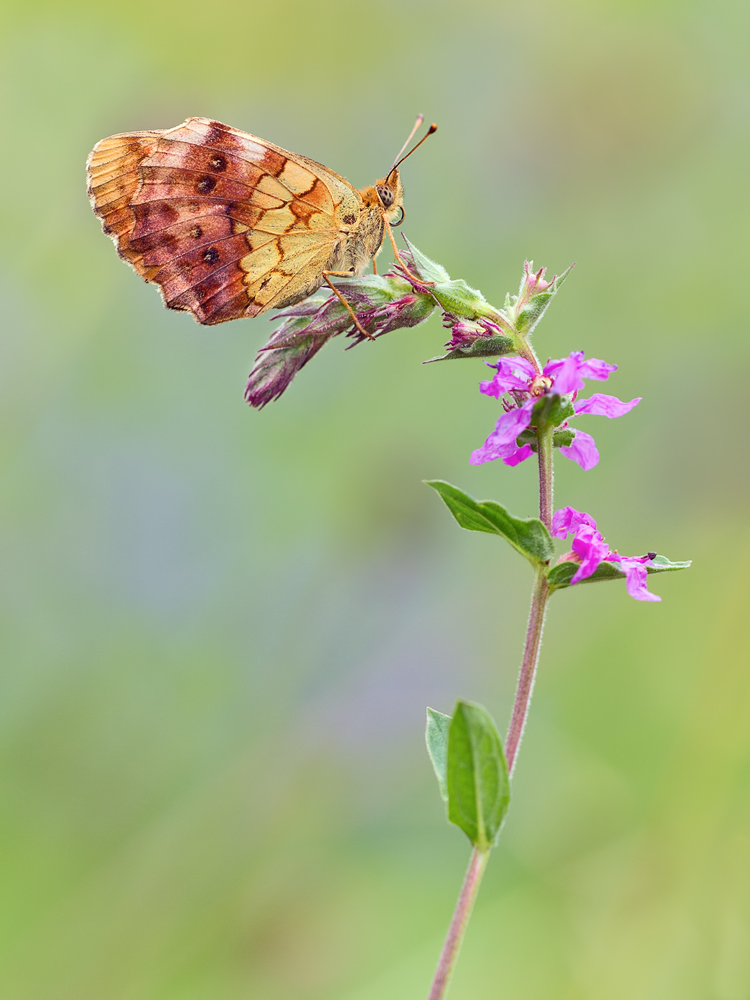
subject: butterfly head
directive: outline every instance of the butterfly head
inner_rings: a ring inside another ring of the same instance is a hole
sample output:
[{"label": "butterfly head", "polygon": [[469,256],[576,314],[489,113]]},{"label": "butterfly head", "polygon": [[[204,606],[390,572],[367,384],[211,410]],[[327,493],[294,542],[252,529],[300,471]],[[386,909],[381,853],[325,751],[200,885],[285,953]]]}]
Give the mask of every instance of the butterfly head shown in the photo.
[{"label": "butterfly head", "polygon": [[403,191],[399,171],[394,167],[387,177],[376,181],[375,190],[381,205],[390,224],[398,224],[403,217],[404,212],[403,205]]}]

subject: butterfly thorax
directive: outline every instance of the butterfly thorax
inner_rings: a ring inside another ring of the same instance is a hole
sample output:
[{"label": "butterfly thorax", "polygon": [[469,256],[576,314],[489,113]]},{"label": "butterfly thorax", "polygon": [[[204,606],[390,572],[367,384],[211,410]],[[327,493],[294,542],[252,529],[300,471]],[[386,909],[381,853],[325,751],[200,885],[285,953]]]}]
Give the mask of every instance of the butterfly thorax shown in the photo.
[{"label": "butterfly thorax", "polygon": [[362,207],[358,223],[349,233],[344,252],[344,260],[341,270],[351,268],[354,274],[359,275],[365,271],[373,258],[377,256],[382,248],[385,236],[384,214],[389,223],[397,223],[403,215],[403,191],[398,171],[394,170],[387,178],[380,179],[373,185],[360,190],[359,194],[362,200]]}]

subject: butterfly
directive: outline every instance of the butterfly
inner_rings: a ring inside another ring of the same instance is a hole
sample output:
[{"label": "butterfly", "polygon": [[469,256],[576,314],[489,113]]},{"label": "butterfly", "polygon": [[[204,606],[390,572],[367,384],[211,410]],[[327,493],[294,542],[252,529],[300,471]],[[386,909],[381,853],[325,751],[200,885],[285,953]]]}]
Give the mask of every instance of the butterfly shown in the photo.
[{"label": "butterfly", "polygon": [[[88,190],[92,206],[119,253],[147,282],[157,283],[167,308],[190,311],[199,323],[211,325],[296,304],[327,283],[359,323],[330,276],[360,276],[382,248],[387,229],[398,260],[399,256],[390,228],[404,220],[403,191],[398,166],[407,157],[402,155],[423,120],[421,115],[388,174],[373,185],[358,191],[343,177],[319,163],[227,125],[205,118],[191,118],[171,129],[123,133],[98,141],[87,161]],[[435,124],[408,155],[436,129]]]}]

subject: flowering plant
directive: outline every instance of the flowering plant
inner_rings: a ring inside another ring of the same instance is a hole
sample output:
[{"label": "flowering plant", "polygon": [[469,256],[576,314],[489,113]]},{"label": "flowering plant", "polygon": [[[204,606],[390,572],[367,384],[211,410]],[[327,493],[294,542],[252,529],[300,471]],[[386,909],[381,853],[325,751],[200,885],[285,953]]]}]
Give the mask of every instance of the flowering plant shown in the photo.
[{"label": "flowering plant", "polygon": [[[539,473],[539,517],[520,518],[494,500],[479,501],[441,479],[429,482],[462,528],[501,536],[529,562],[534,572],[530,614],[510,724],[504,742],[486,708],[469,701],[458,701],[451,716],[427,709],[427,745],[450,822],[462,829],[472,843],[473,851],[428,999],[443,1000],[489,855],[499,836],[510,801],[512,775],[532,695],[548,599],[555,591],[586,583],[624,578],[628,595],[644,603],[662,600],[646,587],[649,575],[687,568],[690,562],[673,562],[655,552],[625,557],[609,547],[591,514],[567,506],[554,510],[553,463],[555,449],[587,471],[595,467],[600,457],[592,435],[569,423],[582,416],[622,417],[640,403],[597,392],[581,399],[586,380],[607,381],[618,367],[575,350],[566,357],[540,364],[530,338],[571,269],[547,282],[544,268],[535,272],[527,261],[518,293],[497,310],[462,280],[452,280],[446,271],[408,243],[401,259],[386,275],[348,279],[338,284],[353,312],[335,297],[309,299],[283,314],[284,322],[260,352],[250,377],[245,398],[259,408],[282,393],[293,377],[328,340],[343,333],[354,340],[350,347],[400,328],[414,327],[438,308],[451,335],[444,354],[429,361],[483,358],[495,374],[479,383],[480,392],[502,404],[490,436],[470,455],[472,465],[498,460],[512,468],[536,454]],[[554,541],[570,539],[570,549],[556,557]]]}]

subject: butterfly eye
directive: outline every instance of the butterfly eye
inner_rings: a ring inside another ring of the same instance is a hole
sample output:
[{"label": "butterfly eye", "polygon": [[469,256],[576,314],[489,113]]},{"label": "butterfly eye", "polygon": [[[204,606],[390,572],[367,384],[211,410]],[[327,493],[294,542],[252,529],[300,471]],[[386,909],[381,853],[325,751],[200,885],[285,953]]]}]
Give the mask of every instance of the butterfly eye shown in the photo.
[{"label": "butterfly eye", "polygon": [[378,185],[376,189],[381,202],[384,208],[390,208],[394,200],[394,193],[392,189],[385,185]]},{"label": "butterfly eye", "polygon": [[401,213],[398,221],[390,223],[391,227],[396,227],[400,226],[403,222],[405,217],[405,208],[401,205],[398,207]]}]

